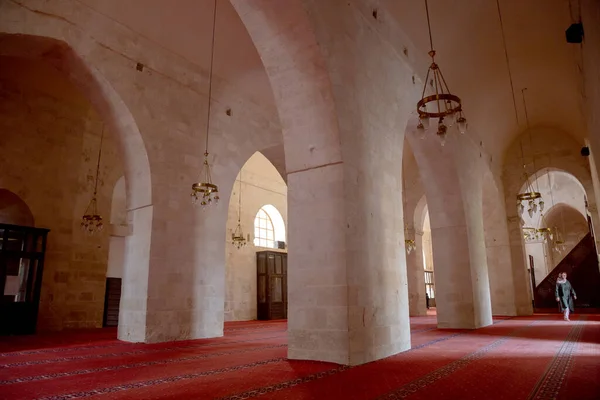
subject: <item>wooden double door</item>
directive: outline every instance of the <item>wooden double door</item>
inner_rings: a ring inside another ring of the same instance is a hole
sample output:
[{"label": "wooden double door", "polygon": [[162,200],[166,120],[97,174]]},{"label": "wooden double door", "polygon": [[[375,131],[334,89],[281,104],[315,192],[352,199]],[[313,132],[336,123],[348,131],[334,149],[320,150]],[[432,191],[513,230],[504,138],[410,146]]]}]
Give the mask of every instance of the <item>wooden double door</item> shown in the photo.
[{"label": "wooden double door", "polygon": [[288,303],[287,294],[287,253],[268,251],[257,252],[257,320],[263,320],[286,319]]},{"label": "wooden double door", "polygon": [[44,259],[48,229],[21,226],[5,224],[0,224],[0,290],[1,294],[0,301],[0,335],[11,335],[34,334],[36,330],[42,280]]}]

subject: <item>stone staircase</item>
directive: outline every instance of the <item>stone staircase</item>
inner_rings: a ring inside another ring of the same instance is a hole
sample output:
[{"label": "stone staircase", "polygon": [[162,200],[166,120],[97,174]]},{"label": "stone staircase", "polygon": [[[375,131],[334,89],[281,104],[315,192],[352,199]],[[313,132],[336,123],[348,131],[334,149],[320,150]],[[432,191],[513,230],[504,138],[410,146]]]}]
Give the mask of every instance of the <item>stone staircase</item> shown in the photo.
[{"label": "stone staircase", "polygon": [[555,287],[557,278],[559,273],[564,272],[568,274],[567,278],[573,286],[577,294],[577,299],[575,302],[575,308],[600,308],[600,272],[594,239],[591,233],[588,233],[561,261],[535,289],[534,294],[534,303],[536,312],[549,311],[557,311],[557,304],[555,300]]}]

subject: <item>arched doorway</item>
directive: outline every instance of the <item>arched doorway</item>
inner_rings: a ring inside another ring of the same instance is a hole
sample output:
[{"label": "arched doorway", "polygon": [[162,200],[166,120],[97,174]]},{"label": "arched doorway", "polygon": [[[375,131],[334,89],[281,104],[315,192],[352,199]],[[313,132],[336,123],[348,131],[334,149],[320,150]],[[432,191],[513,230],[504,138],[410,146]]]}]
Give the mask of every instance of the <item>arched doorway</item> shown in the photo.
[{"label": "arched doorway", "polygon": [[[66,164],[74,156],[82,156],[83,164],[91,163],[89,178],[86,172],[79,183],[84,189],[63,194],[59,192],[70,184],[54,182],[53,187],[40,197],[40,187],[31,186],[23,193],[35,201],[31,205],[34,210],[46,210],[44,216],[66,226],[53,230],[49,237],[49,251],[46,268],[53,271],[48,274],[54,281],[43,285],[39,324],[44,329],[61,329],[65,327],[89,327],[102,325],[104,279],[90,270],[90,264],[104,275],[106,261],[90,262],[83,254],[98,252],[104,255],[94,256],[94,260],[106,260],[108,245],[95,246],[81,239],[75,231],[69,236],[64,234],[78,224],[73,222],[81,217],[90,196],[101,133],[104,129],[115,144],[114,156],[120,152],[124,167],[113,175],[113,170],[101,169],[101,181],[111,187],[105,195],[101,183],[99,197],[106,196],[105,205],[109,204],[112,184],[123,172],[127,177],[127,200],[128,220],[137,222],[140,229],[133,232],[126,242],[125,270],[131,274],[124,285],[124,296],[144,297],[148,282],[138,278],[141,271],[148,269],[150,230],[141,227],[150,225],[152,218],[150,173],[148,159],[141,135],[131,114],[122,100],[105,77],[92,65],[73,51],[79,43],[69,43],[49,37],[33,36],[22,34],[0,34],[0,55],[3,59],[3,67],[8,62],[26,67],[3,69],[8,81],[15,82],[26,92],[41,96],[56,91],[61,93],[59,104],[49,103],[53,111],[80,113],[88,109],[92,112],[87,116],[43,121],[43,112],[36,118],[23,119],[28,122],[19,126],[29,132],[36,132],[33,125],[38,124],[45,129],[60,129],[65,135],[48,135],[50,142],[64,140],[73,142],[80,141],[79,149],[70,151],[66,149],[47,152],[39,159],[53,165],[62,162]],[[143,340],[145,333],[145,311],[138,309],[127,314],[124,320],[129,327],[120,331],[120,338],[127,340]],[[51,250],[57,246],[67,246],[69,241],[81,247],[80,251],[74,250],[80,257],[71,257],[69,252]],[[84,279],[87,285],[74,288],[78,281],[69,277],[81,277],[89,273],[93,278]],[[30,168],[29,172],[43,176],[50,183],[55,176],[47,175],[48,169],[39,172]],[[79,170],[72,165],[65,170],[72,174],[87,170],[87,166]],[[49,206],[58,195],[66,200],[61,205]],[[28,79],[19,79],[25,73],[38,70]],[[79,296],[68,296],[70,286]],[[17,155],[14,147],[19,145],[15,142],[10,154]],[[88,269],[75,266],[88,263]],[[67,125],[57,127],[56,120]],[[30,94],[28,100],[36,101]],[[74,177],[70,182],[76,182],[78,178]],[[59,259],[64,255],[68,260]],[[13,164],[20,160],[11,160]]]},{"label": "arched doorway", "polygon": [[26,203],[16,194],[6,189],[0,189],[0,223],[25,226],[35,226],[34,217]]},{"label": "arched doorway", "polygon": [[[243,166],[237,176],[230,199],[227,223],[226,249],[226,283],[225,306],[225,321],[234,321],[255,320],[258,316],[259,297],[266,298],[266,292],[260,296],[257,258],[257,254],[267,251],[287,254],[286,226],[287,222],[287,185],[276,168],[261,152],[255,152]],[[245,246],[238,248],[231,239],[238,225],[238,218],[244,237],[248,240]]]}]

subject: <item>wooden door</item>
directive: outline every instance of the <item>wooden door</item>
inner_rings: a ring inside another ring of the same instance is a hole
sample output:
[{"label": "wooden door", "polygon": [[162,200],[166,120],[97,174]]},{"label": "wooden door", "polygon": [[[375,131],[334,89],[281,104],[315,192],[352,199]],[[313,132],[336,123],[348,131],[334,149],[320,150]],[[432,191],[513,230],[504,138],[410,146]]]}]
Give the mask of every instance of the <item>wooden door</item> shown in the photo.
[{"label": "wooden door", "polygon": [[266,251],[257,253],[257,319],[262,320],[283,319],[287,318],[287,308],[288,304],[287,297],[287,254],[284,253]]},{"label": "wooden door", "polygon": [[36,330],[42,280],[44,255],[48,230],[29,227],[24,227],[6,224],[0,224],[0,335],[25,334],[34,334]]},{"label": "wooden door", "polygon": [[118,325],[121,294],[122,278],[107,278],[106,282],[105,301],[103,327],[117,327]]}]

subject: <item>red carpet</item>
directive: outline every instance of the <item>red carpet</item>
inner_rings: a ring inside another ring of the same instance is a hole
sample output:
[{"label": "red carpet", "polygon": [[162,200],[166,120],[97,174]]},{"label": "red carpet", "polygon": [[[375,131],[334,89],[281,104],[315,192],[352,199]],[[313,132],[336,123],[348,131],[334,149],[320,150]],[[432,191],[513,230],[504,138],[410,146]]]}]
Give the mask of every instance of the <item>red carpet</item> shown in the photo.
[{"label": "red carpet", "polygon": [[100,399],[323,399],[569,399],[600,399],[600,315],[577,315],[572,322],[563,322],[558,314],[516,318],[496,318],[495,325],[474,331],[436,329],[434,316],[411,318],[412,350],[385,359],[357,367],[347,367],[322,362],[290,361],[286,359],[286,321],[256,321],[227,323],[223,338],[155,344],[132,344],[116,341],[116,329],[87,330],[23,337],[0,338],[0,399],[72,399],[93,397]]}]

